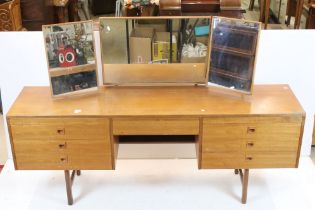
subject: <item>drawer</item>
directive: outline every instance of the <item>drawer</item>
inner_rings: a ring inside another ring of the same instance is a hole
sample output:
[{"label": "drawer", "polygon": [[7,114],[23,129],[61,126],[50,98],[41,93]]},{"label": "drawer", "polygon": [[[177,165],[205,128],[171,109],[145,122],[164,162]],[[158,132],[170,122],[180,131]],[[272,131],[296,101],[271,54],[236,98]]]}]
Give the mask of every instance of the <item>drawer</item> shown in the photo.
[{"label": "drawer", "polygon": [[202,153],[201,166],[202,169],[226,169],[230,168],[233,169],[244,168],[245,156],[245,152],[240,152],[236,153],[230,152],[217,152],[215,153]]},{"label": "drawer", "polygon": [[65,129],[63,121],[61,119],[39,118],[17,118],[13,119],[10,119],[9,121],[11,128],[11,134],[14,140],[34,140],[47,139],[54,140],[61,139],[61,140],[65,139]]},{"label": "drawer", "polygon": [[219,119],[215,118],[211,119],[205,119],[203,125],[203,137],[202,150],[203,152],[224,151],[234,151],[241,150],[245,148],[250,151],[297,151],[299,146],[300,130],[301,122],[293,120],[291,121],[285,118],[276,118],[272,117],[260,118],[245,118],[227,118]]},{"label": "drawer", "polygon": [[112,162],[111,151],[111,147],[110,143],[106,141],[90,140],[79,140],[77,141],[71,141],[67,142],[68,160],[69,165],[69,169],[93,170],[104,169],[113,169]]},{"label": "drawer", "polygon": [[296,167],[297,161],[297,152],[247,152],[245,159],[245,167],[248,168],[292,168]]},{"label": "drawer", "polygon": [[250,129],[253,130],[248,133],[248,140],[246,146],[249,151],[297,151],[299,147],[300,129],[302,125],[295,123],[271,123],[269,124],[252,124]]},{"label": "drawer", "polygon": [[72,119],[66,119],[65,122],[65,130],[66,128],[65,135],[67,140],[78,140],[76,139],[83,140],[87,139],[96,140],[105,139],[109,141],[110,137],[110,126],[109,119],[103,118],[76,118]]},{"label": "drawer", "polygon": [[21,118],[17,119],[10,120],[12,137],[16,140],[39,140],[43,139],[50,140],[55,140],[62,139],[60,140],[92,139],[90,140],[99,139],[110,139],[109,124],[109,120],[102,118]]},{"label": "drawer", "polygon": [[67,148],[66,142],[54,141],[18,141],[13,143],[14,149],[14,155],[16,163],[17,169],[30,169],[34,170],[45,169],[49,170],[58,169],[66,169],[68,160],[68,157],[66,153],[66,146]]},{"label": "drawer", "polygon": [[225,140],[232,141],[234,140],[237,141],[237,138],[244,138],[244,139],[248,136],[247,131],[248,126],[243,124],[237,124],[233,123],[227,124],[205,124],[204,122],[203,129],[203,140],[206,141],[221,141]]},{"label": "drawer", "polygon": [[232,138],[234,136],[231,136],[231,138],[222,139],[217,138],[213,138],[209,137],[205,138],[204,139],[202,143],[202,152],[230,152],[245,151],[246,147],[246,139],[238,138]]},{"label": "drawer", "polygon": [[199,135],[199,119],[194,119],[188,118],[190,119],[113,119],[113,134],[116,135]]}]

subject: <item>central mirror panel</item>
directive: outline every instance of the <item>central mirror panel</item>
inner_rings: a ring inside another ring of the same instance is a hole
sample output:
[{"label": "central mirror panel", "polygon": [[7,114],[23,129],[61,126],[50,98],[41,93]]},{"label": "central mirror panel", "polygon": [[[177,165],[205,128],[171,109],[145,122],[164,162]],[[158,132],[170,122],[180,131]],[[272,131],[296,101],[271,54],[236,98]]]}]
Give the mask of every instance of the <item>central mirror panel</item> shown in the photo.
[{"label": "central mirror panel", "polygon": [[157,17],[143,18],[145,17],[131,18],[126,17],[120,18],[106,17],[100,19],[100,30],[103,73],[103,80],[105,85],[155,85],[164,84],[168,85],[185,84],[206,84],[207,76],[209,65],[209,50],[210,36],[209,34],[211,21],[211,17]]}]

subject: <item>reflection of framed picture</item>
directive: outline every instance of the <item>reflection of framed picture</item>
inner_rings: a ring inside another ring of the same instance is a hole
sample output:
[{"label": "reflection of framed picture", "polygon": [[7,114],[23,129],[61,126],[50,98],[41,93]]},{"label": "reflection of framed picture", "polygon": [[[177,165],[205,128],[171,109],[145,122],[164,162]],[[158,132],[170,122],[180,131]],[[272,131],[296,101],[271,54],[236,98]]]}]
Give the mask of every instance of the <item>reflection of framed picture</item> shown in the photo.
[{"label": "reflection of framed picture", "polygon": [[208,80],[211,83],[244,93],[250,94],[252,90],[257,48],[261,26],[261,23],[257,22],[236,19],[217,17],[213,17],[211,36],[211,51],[210,55],[211,59]]},{"label": "reflection of framed picture", "polygon": [[77,22],[61,24],[45,25],[42,27],[44,38],[46,53],[48,70],[51,84],[51,91],[53,96],[64,96],[75,92],[76,93],[89,90],[92,88],[94,89],[98,86],[97,81],[97,77],[93,29],[93,21],[84,21],[82,22]]}]

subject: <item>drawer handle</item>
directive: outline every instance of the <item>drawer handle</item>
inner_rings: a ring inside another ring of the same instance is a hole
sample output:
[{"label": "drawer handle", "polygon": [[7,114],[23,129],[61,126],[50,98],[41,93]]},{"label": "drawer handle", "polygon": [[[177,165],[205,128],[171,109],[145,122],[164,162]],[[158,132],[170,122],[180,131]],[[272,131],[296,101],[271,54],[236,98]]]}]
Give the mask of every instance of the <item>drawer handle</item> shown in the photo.
[{"label": "drawer handle", "polygon": [[65,149],[66,145],[67,144],[60,144],[58,145],[60,149]]},{"label": "drawer handle", "polygon": [[253,157],[246,157],[246,160],[251,160],[249,161],[253,160]]},{"label": "drawer handle", "polygon": [[65,134],[65,130],[63,129],[58,129],[57,132],[58,134],[63,135]]},{"label": "drawer handle", "polygon": [[62,162],[66,162],[66,158],[60,158],[61,163]]},{"label": "drawer handle", "polygon": [[247,132],[248,133],[255,133],[256,132],[256,128],[254,127],[248,127]]},{"label": "drawer handle", "polygon": [[252,142],[248,142],[247,145],[249,147],[253,147],[254,145],[254,143]]}]

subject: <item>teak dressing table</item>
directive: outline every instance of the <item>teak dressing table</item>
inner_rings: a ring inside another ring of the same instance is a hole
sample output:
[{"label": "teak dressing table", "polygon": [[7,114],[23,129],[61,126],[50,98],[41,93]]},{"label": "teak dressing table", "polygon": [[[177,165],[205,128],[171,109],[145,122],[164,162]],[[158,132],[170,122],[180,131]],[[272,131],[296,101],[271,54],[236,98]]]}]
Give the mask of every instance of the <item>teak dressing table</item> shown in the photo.
[{"label": "teak dressing table", "polygon": [[80,170],[108,169],[114,171],[119,143],[119,137],[126,135],[194,135],[196,139],[196,150],[199,169],[235,169],[235,173],[240,173],[242,182],[242,202],[246,204],[249,169],[260,168],[291,168],[298,167],[305,114],[303,110],[288,85],[256,85],[253,89],[253,95],[237,95],[229,93],[222,93],[222,90],[212,87],[101,87],[96,94],[59,100],[52,100],[49,87],[25,87],[7,114],[7,119],[10,135],[15,168],[19,170],[64,170],[67,189],[68,203],[73,204],[71,187],[75,174],[80,175]]},{"label": "teak dressing table", "polygon": [[[108,87],[99,87],[97,91],[88,95],[66,97],[62,99],[52,99],[49,87],[25,87],[7,114],[7,119],[15,168],[19,170],[64,170],[67,190],[68,204],[73,204],[72,183],[75,175],[80,175],[82,170],[114,170],[120,141],[125,136],[168,136],[177,135],[194,137],[198,165],[198,169],[233,169],[242,179],[242,203],[246,203],[249,169],[260,168],[291,168],[298,167],[305,116],[304,111],[288,85],[253,85],[253,79],[257,45],[259,37],[260,23],[232,19],[204,17],[161,17],[164,30],[168,30],[166,39],[155,43],[150,39],[146,46],[153,50],[144,55],[144,45],[133,45],[131,35],[141,27],[161,27],[159,18],[100,18],[100,34],[103,70],[103,83]],[[206,55],[196,58],[185,57],[183,47],[194,39],[203,41]],[[145,58],[152,62],[157,62],[150,53],[162,53],[160,63],[154,64],[142,62]],[[191,36],[195,27],[205,29],[205,37]],[[227,88],[207,87],[208,81]],[[133,60],[131,54],[135,54],[142,59]],[[176,34],[181,38],[176,46]],[[148,85],[136,87],[139,83]],[[184,35],[189,30],[189,36]]]}]

